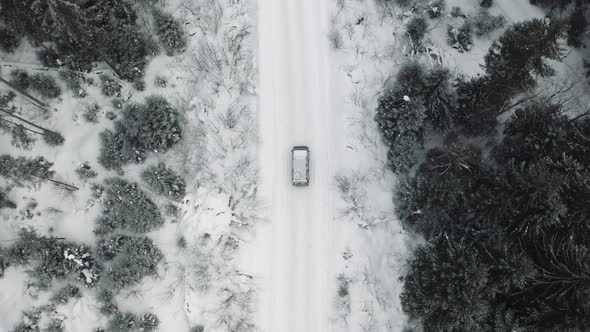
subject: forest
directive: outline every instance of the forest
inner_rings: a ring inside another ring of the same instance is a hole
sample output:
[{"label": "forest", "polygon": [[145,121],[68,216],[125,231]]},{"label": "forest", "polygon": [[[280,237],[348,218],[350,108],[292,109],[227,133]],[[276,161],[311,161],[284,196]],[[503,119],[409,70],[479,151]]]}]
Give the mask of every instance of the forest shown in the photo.
[{"label": "forest", "polygon": [[[176,213],[178,201],[183,197],[185,185],[184,179],[162,163],[145,168],[141,176],[150,195],[139,184],[123,179],[125,165],[144,163],[149,155],[166,152],[183,137],[179,113],[163,95],[151,93],[142,101],[134,101],[122,94],[123,87],[139,93],[146,89],[144,74],[150,59],[162,53],[171,56],[185,51],[187,37],[182,25],[156,1],[131,2],[110,0],[44,1],[1,0],[0,5],[0,49],[9,55],[21,47],[31,47],[35,55],[41,69],[17,68],[1,74],[0,129],[18,155],[4,154],[0,155],[0,174],[7,182],[0,194],[1,207],[9,209],[22,208],[8,198],[9,191],[22,187],[37,188],[43,183],[53,183],[67,196],[83,188],[58,178],[63,169],[42,156],[32,156],[30,152],[62,146],[70,138],[42,123],[42,119],[63,115],[53,108],[62,98],[87,99],[91,89],[99,92],[101,103],[86,103],[79,111],[80,120],[90,126],[112,121],[111,130],[107,127],[99,133],[100,148],[97,166],[84,161],[74,170],[79,178],[75,181],[92,187],[92,202],[101,202],[102,213],[95,222],[96,243],[77,243],[46,232],[24,227],[18,234],[18,239],[0,247],[0,278],[8,267],[26,266],[28,275],[28,287],[54,293],[48,302],[23,313],[21,322],[14,327],[14,332],[35,331],[64,331],[63,317],[51,317],[57,305],[65,305],[72,299],[81,297],[89,290],[96,291],[99,310],[108,320],[104,328],[96,326],[94,331],[154,331],[159,325],[159,318],[151,312],[137,315],[120,309],[112,299],[123,289],[138,284],[143,277],[157,275],[157,264],[164,258],[163,253],[145,233],[161,227],[168,216]],[[164,215],[151,197],[159,195],[164,198],[168,215]],[[104,178],[97,171],[115,170],[116,174]],[[97,66],[107,65],[100,75],[96,75]],[[29,219],[34,218],[34,205],[26,209],[31,212]],[[165,78],[159,78],[159,86],[166,86]],[[22,110],[23,103],[30,105]]]},{"label": "forest", "polygon": [[[459,76],[443,66],[430,67],[413,60],[404,63],[396,75],[394,83],[381,93],[375,118],[388,148],[389,166],[399,177],[394,200],[396,212],[406,227],[423,237],[424,243],[417,248],[408,262],[401,301],[405,312],[426,331],[586,331],[590,329],[590,172],[590,109],[570,107],[559,93],[549,95],[539,94],[540,80],[555,75],[552,65],[569,50],[585,47],[588,42],[587,4],[583,1],[537,1],[530,1],[548,12],[546,18],[522,21],[509,25],[492,44],[483,59],[484,74],[474,77]],[[459,52],[469,52],[472,34],[484,33],[505,25],[503,17],[495,17],[485,12],[495,2],[481,0],[482,12],[458,28],[448,26],[448,42]],[[412,19],[407,25],[407,32],[419,53],[430,17],[426,16]],[[452,17],[464,15],[459,7],[448,8]],[[438,1],[438,9],[445,8],[444,1]]]}]

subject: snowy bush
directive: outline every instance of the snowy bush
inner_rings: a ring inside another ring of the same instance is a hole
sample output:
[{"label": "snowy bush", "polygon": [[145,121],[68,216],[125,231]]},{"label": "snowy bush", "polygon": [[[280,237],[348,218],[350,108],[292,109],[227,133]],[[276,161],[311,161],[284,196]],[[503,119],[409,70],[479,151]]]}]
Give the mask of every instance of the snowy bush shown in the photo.
[{"label": "snowy bush", "polygon": [[130,231],[137,233],[143,233],[151,231],[162,225],[164,221],[157,207],[147,196],[144,192],[139,189],[137,184],[128,182],[119,178],[112,178],[105,181],[107,185],[105,202],[103,208],[103,215],[98,218],[96,224],[95,232],[99,234],[103,234],[118,230]]},{"label": "snowy bush", "polygon": [[191,328],[190,332],[203,332],[205,331],[205,327],[202,325],[196,325]]},{"label": "snowy bush", "polygon": [[52,296],[51,301],[58,304],[63,304],[67,303],[70,299],[75,298],[81,298],[82,294],[78,286],[72,285],[73,284],[69,284],[62,288],[61,288]]},{"label": "snowy bush", "polygon": [[162,76],[158,75],[157,75],[154,80],[154,84],[156,87],[165,88],[166,88],[168,83],[166,78]]},{"label": "snowy bush", "polygon": [[488,8],[492,6],[493,4],[493,0],[479,0],[480,2],[480,6],[486,8]]},{"label": "snowy bush", "polygon": [[506,21],[504,17],[500,15],[496,16],[491,15],[488,11],[484,10],[480,10],[471,20],[472,25],[476,36],[480,37],[489,35],[492,32],[503,27],[505,25]]},{"label": "snowy bush", "polygon": [[99,310],[103,315],[108,316],[112,315],[120,311],[114,302],[114,297],[113,290],[104,288],[105,287],[99,287],[97,291],[96,298],[99,305]]},{"label": "snowy bush", "polygon": [[110,332],[125,332],[136,331],[139,326],[139,320],[137,316],[131,313],[125,313],[117,312],[112,316],[107,325],[107,330]]},{"label": "snowy bush", "polygon": [[68,70],[64,70],[59,72],[59,76],[64,82],[68,88],[72,91],[74,96],[81,98],[85,98],[87,94],[85,90],[83,89],[82,84],[84,78],[83,74],[75,71]]},{"label": "snowy bush", "polygon": [[63,43],[57,43],[57,48],[54,52],[54,56],[50,55],[47,60],[51,61],[52,56],[55,59],[57,67],[66,67],[72,71],[81,72],[90,72],[94,66],[95,63],[101,60],[102,56],[96,52],[94,47],[83,49],[73,49]]},{"label": "snowy bush", "polygon": [[31,84],[31,80],[32,80],[27,71],[20,69],[15,69],[10,72],[10,76],[11,78],[10,82],[17,87],[23,90],[27,90],[30,86]]},{"label": "snowy bush", "polygon": [[138,91],[144,91],[146,87],[145,82],[143,79],[136,79],[133,83],[132,85],[134,89],[135,89]]},{"label": "snowy bush", "polygon": [[91,123],[98,123],[98,115],[100,111],[100,108],[98,104],[91,104],[86,106],[85,106],[83,110],[82,117],[87,121]]},{"label": "snowy bush", "polygon": [[144,331],[148,332],[155,331],[159,325],[159,320],[156,315],[149,313],[141,316],[140,321],[140,331]]},{"label": "snowy bush", "polygon": [[406,26],[406,31],[409,36],[415,47],[420,46],[427,30],[428,24],[425,18],[421,16],[418,16],[411,19]]},{"label": "snowy bush", "polygon": [[154,9],[152,13],[154,19],[154,23],[157,35],[166,52],[167,55],[171,56],[184,50],[186,46],[186,37],[181,25],[173,16],[159,9]]},{"label": "snowy bush", "polygon": [[111,261],[106,267],[101,280],[101,287],[115,291],[134,285],[140,282],[143,277],[156,275],[158,263],[163,259],[163,255],[150,238],[143,236],[122,236],[117,234],[113,234],[99,242],[102,257]]},{"label": "snowy bush", "polygon": [[149,186],[153,190],[159,194],[163,195],[175,200],[179,200],[183,198],[185,194],[185,184],[184,179],[176,174],[173,170],[168,168],[162,163],[161,163],[156,166],[155,165],[148,168],[142,173],[142,178]]},{"label": "snowy bush", "polygon": [[134,240],[133,236],[121,234],[113,234],[107,237],[99,239],[97,243],[97,256],[105,260],[111,260],[120,253],[127,244]]},{"label": "snowy bush", "polygon": [[5,27],[0,27],[0,50],[3,50],[4,52],[11,53],[19,46],[20,42],[20,37],[13,28]]},{"label": "snowy bush", "polygon": [[139,317],[131,313],[116,312],[110,319],[107,325],[107,330],[110,332],[147,332],[156,331],[159,324],[159,321],[156,315],[152,314],[145,314]]},{"label": "snowy bush", "polygon": [[100,76],[101,88],[103,95],[110,97],[115,96],[120,97],[121,95],[121,90],[122,86],[117,82],[117,80],[107,75],[102,75]]},{"label": "snowy bush", "polygon": [[174,204],[170,203],[165,206],[165,215],[173,218],[172,222],[176,222],[176,218],[179,216],[180,208]]},{"label": "snowy bush", "polygon": [[119,109],[123,109],[124,104],[125,106],[125,101],[121,98],[113,98],[111,102],[113,108],[119,110]]},{"label": "snowy bush", "polygon": [[187,245],[186,238],[183,236],[179,236],[177,239],[176,243],[178,248],[182,249],[186,249]]},{"label": "snowy bush", "polygon": [[55,51],[49,48],[41,48],[41,49],[35,52],[37,60],[45,67],[52,68],[60,67],[60,65],[59,61],[61,61]]},{"label": "snowy bush", "polygon": [[63,332],[65,331],[64,327],[63,318],[59,317],[61,318],[54,318],[50,319],[48,324],[43,331],[44,332]]},{"label": "snowy bush", "polygon": [[164,152],[179,141],[182,135],[178,112],[170,106],[164,98],[157,96],[149,96],[143,104],[131,104],[126,106],[122,113],[123,118],[115,123],[114,132],[107,130],[99,134],[102,142],[99,161],[106,169],[120,169],[123,165],[134,162],[142,163],[149,151],[158,152]]},{"label": "snowy bush", "polygon": [[77,280],[88,287],[94,285],[99,275],[99,269],[90,251],[87,247],[74,244],[55,237],[39,236],[34,230],[22,229],[19,233],[19,238],[13,245],[8,248],[6,257],[9,263],[16,265],[26,265],[31,264],[31,268],[27,271],[32,280],[32,284],[41,289],[48,289],[54,280],[70,279]]},{"label": "snowy bush", "polygon": [[45,143],[51,146],[56,146],[63,145],[65,139],[62,134],[54,131],[45,131],[43,135],[43,139]]},{"label": "snowy bush", "polygon": [[98,175],[98,173],[92,169],[88,162],[85,162],[80,164],[76,170],[76,172],[81,179],[86,180],[94,178]]},{"label": "snowy bush", "polygon": [[52,76],[38,73],[31,76],[31,81],[30,87],[42,96],[48,98],[56,98],[61,95],[62,91],[57,82]]},{"label": "snowy bush", "polygon": [[466,21],[459,27],[448,25],[447,30],[447,41],[449,45],[453,48],[457,49],[461,53],[468,51],[472,48],[473,44],[472,37],[472,30],[470,22]]},{"label": "snowy bush", "polygon": [[428,14],[431,19],[439,17],[444,14],[444,13],[446,6],[446,1],[444,0],[433,0],[428,3],[428,11],[427,9]]},{"label": "snowy bush", "polygon": [[461,17],[465,18],[466,16],[462,10],[459,6],[453,6],[450,13],[451,17],[456,18]]}]

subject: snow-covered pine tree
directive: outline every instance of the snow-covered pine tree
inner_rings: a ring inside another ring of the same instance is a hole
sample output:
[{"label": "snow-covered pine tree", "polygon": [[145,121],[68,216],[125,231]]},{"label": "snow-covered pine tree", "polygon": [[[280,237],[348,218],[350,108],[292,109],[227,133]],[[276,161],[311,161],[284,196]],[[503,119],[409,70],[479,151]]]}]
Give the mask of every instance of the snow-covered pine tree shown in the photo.
[{"label": "snow-covered pine tree", "polygon": [[166,196],[174,200],[180,200],[185,194],[185,188],[186,186],[183,178],[178,175],[171,169],[167,168],[165,164],[162,163],[149,167],[142,174],[142,178],[150,187],[152,189],[159,194]]},{"label": "snow-covered pine tree", "polygon": [[453,90],[451,82],[451,74],[449,70],[441,66],[430,71],[427,75],[424,81],[424,98],[426,117],[425,121],[436,130],[440,132],[445,132],[453,127],[452,115],[456,104],[456,97]]},{"label": "snow-covered pine tree", "polygon": [[425,331],[484,331],[483,325],[489,314],[489,303],[495,294],[494,288],[490,286],[493,272],[483,256],[474,245],[460,241],[452,241],[443,234],[436,239],[432,241],[427,245],[417,249],[409,265],[409,270],[405,278],[405,283],[401,298],[402,306],[411,319],[421,319]]},{"label": "snow-covered pine tree", "polygon": [[17,185],[30,184],[35,185],[52,178],[55,173],[51,168],[54,164],[44,159],[46,158],[40,156],[36,157],[15,157],[5,154],[0,156],[0,176],[4,177],[12,181]]},{"label": "snow-covered pine tree", "polygon": [[156,33],[167,55],[171,56],[179,52],[183,51],[186,46],[186,36],[180,23],[170,14],[159,9],[154,9],[152,13],[154,20],[154,25],[156,29]]},{"label": "snow-covered pine tree", "polygon": [[513,93],[534,85],[533,75],[546,76],[552,75],[554,71],[545,61],[545,59],[558,60],[562,55],[562,49],[559,38],[563,37],[568,24],[563,20],[554,18],[536,19],[517,23],[508,29],[498,40],[493,43],[485,57],[485,69],[486,73],[497,88],[503,88]]}]

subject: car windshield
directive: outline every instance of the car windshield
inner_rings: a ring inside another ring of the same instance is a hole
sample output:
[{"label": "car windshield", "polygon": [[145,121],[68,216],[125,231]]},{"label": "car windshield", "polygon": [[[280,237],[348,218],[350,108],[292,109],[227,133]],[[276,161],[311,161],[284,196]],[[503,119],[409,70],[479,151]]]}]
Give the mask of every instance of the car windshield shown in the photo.
[{"label": "car windshield", "polygon": [[303,150],[294,150],[294,158],[299,159],[305,159],[307,155],[307,151]]}]

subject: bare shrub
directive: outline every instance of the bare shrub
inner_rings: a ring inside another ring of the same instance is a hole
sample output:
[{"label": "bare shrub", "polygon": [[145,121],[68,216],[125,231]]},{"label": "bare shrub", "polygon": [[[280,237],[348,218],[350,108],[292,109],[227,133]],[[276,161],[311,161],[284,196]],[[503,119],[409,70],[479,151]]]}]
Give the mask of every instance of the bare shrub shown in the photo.
[{"label": "bare shrub", "polygon": [[227,129],[234,129],[240,120],[247,106],[240,104],[234,101],[226,110],[224,113],[218,115],[218,119],[223,125]]},{"label": "bare shrub", "polygon": [[365,203],[367,198],[367,194],[364,187],[367,182],[367,178],[359,172],[353,172],[349,175],[337,175],[335,178],[336,186],[341,198],[346,205],[341,211],[343,216],[360,220],[364,220],[366,217],[366,208]]},{"label": "bare shrub", "polygon": [[342,33],[337,29],[333,26],[332,27],[328,36],[331,46],[335,49],[341,49],[343,45],[343,40]]}]

